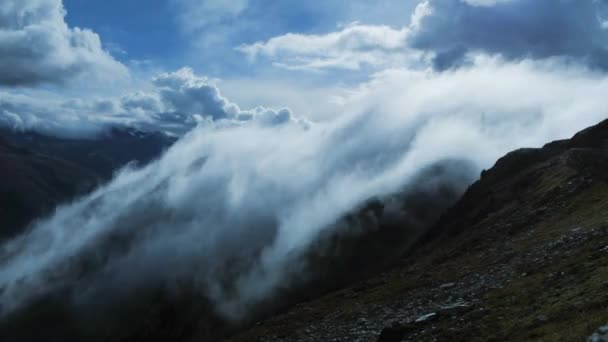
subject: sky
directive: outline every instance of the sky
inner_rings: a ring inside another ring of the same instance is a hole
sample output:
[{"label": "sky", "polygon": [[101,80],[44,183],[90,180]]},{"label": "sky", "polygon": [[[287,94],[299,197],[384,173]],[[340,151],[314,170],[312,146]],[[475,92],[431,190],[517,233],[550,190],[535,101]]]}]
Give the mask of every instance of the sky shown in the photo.
[{"label": "sky", "polygon": [[178,57],[173,55],[174,50],[185,49],[178,37],[177,26],[178,22],[166,14],[172,7],[164,0],[154,0],[146,1],[143,7],[141,1],[128,1],[110,0],[106,1],[84,0],[68,0],[63,2],[67,15],[65,19],[69,26],[89,28],[100,35],[105,46],[116,58],[124,62],[131,60],[154,60],[168,66],[172,59]]},{"label": "sky", "polygon": [[[318,112],[304,105],[311,102],[301,96],[302,90],[323,84],[326,77],[300,74],[297,86],[285,87],[285,83],[291,83],[292,75],[265,63],[259,63],[246,56],[238,47],[290,32],[314,33],[327,31],[355,20],[365,20],[371,23],[387,20],[400,24],[414,5],[406,2],[384,1],[375,6],[354,3],[347,5],[339,1],[329,1],[320,6],[291,1],[276,3],[264,1],[203,1],[181,0],[123,1],[67,0],[5,1],[2,7],[3,16],[20,19],[14,23],[6,22],[3,42],[5,54],[0,66],[6,76],[0,83],[0,91],[5,92],[4,98],[17,97],[27,104],[6,101],[4,107],[28,107],[27,113],[9,113],[20,118],[9,123],[15,126],[40,129],[62,134],[90,133],[92,126],[105,126],[107,121],[126,123],[123,118],[99,116],[124,113],[98,111],[98,102],[107,102],[102,108],[108,108],[107,98],[116,98],[132,93],[138,93],[154,87],[152,80],[163,72],[172,72],[184,67],[190,68],[199,75],[226,82],[227,93],[244,105],[251,108],[263,105],[278,107],[290,106],[310,113]],[[64,102],[74,110],[74,102],[89,108],[75,108],[80,113],[62,114]],[[279,96],[271,94],[280,88],[291,101],[280,103]],[[53,113],[39,113],[32,108],[35,104],[42,109],[54,108]],[[62,125],[69,127],[63,132],[57,131],[54,127]],[[21,46],[15,42],[30,43],[27,47]],[[30,55],[26,58],[22,57],[23,50]],[[100,119],[103,123],[89,123]],[[78,129],[69,128],[78,125]]]},{"label": "sky", "polygon": [[[164,1],[72,0],[5,0],[0,3],[0,124],[19,130],[32,129],[59,136],[89,136],[113,126],[162,131],[182,138],[167,153],[143,169],[124,168],[112,181],[37,223],[28,233],[0,248],[0,259],[7,261],[0,271],[0,307],[9,312],[38,295],[71,288],[77,303],[89,302],[102,290],[105,298],[121,298],[146,283],[167,286],[184,281],[193,281],[227,318],[240,319],[282,287],[306,276],[305,252],[342,217],[372,198],[383,198],[423,182],[431,190],[436,182],[425,177],[428,168],[456,160],[470,166],[453,168],[440,180],[466,186],[504,154],[520,147],[538,147],[550,141],[565,138],[606,118],[608,107],[608,0],[387,0],[373,1],[168,0]],[[79,258],[97,258],[86,278],[69,272]],[[127,250],[110,246],[116,234],[131,242]],[[227,275],[222,273],[235,259],[243,262]]]},{"label": "sky", "polygon": [[[177,113],[177,108],[162,101],[155,79],[164,73],[190,70],[193,76],[218,89],[218,93],[246,110],[262,107],[277,110],[287,108],[301,118],[316,121],[330,119],[340,114],[353,91],[371,81],[381,72],[393,69],[448,71],[469,65],[478,56],[492,56],[506,61],[557,60],[597,70],[608,69],[606,42],[606,0],[571,1],[475,0],[414,0],[348,1],[332,0],[320,2],[249,0],[153,0],[149,1],[89,0],[6,0],[1,7],[3,18],[0,45],[3,56],[0,60],[0,94],[4,94],[4,122],[15,127],[32,128],[65,135],[86,134],[117,124],[149,129],[151,125],[160,124],[159,117],[179,116],[187,120],[184,129],[157,127],[173,134],[181,134],[201,117],[209,117],[208,113]],[[134,106],[133,98],[149,100],[146,106]]]},{"label": "sky", "polygon": [[201,72],[213,77],[221,77],[255,73],[255,67],[242,63],[242,55],[234,48],[290,32],[307,33],[321,33],[355,21],[370,24],[384,24],[402,26],[415,6],[415,1],[382,0],[373,5],[367,1],[356,1],[349,3],[333,0],[315,4],[289,0],[280,2],[253,0],[218,1],[172,0],[148,0],[143,7],[141,1],[125,1],[67,0],[63,2],[67,13],[66,21],[70,26],[87,27],[101,35],[107,49],[114,53],[115,57],[123,62],[136,61],[148,61],[164,67],[175,68],[186,64]]}]

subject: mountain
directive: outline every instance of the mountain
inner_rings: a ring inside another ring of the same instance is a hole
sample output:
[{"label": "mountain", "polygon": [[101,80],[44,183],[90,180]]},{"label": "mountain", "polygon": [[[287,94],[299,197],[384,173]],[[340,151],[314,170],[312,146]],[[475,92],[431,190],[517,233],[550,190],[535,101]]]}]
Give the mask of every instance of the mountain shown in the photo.
[{"label": "mountain", "polygon": [[[310,274],[276,290],[273,297],[262,303],[256,303],[247,314],[249,321],[234,323],[217,314],[213,299],[195,284],[191,290],[188,283],[167,286],[155,283],[140,287],[119,301],[108,295],[103,301],[83,308],[74,303],[70,294],[79,290],[68,286],[55,293],[41,296],[19,309],[0,319],[0,341],[34,341],[45,339],[68,341],[179,341],[220,341],[258,319],[276,314],[302,301],[317,297],[388,268],[414,241],[414,237],[438,219],[440,213],[455,202],[470,182],[470,164],[465,161],[447,160],[420,171],[416,179],[394,195],[370,200],[329,227],[300,261],[306,266],[302,273]],[[224,277],[228,287],[238,265],[230,265],[225,268],[219,266],[215,274],[219,277]],[[80,278],[86,277],[86,271],[95,263],[86,253],[76,267]],[[128,241],[112,235],[103,249],[124,248]]]},{"label": "mountain", "polygon": [[159,133],[149,133],[128,129],[119,129],[115,128],[96,137],[87,139],[73,139],[56,137],[33,132],[23,132],[0,128],[0,206],[0,240],[13,236],[34,220],[48,214],[58,205],[90,191],[97,186],[110,179],[115,171],[129,163],[144,164],[159,156],[161,152],[173,143],[175,139]]},{"label": "mountain", "polygon": [[158,157],[162,151],[166,149],[175,142],[176,138],[157,132],[145,132],[130,128],[113,128],[88,138],[66,138],[42,134],[34,131],[18,131],[7,129],[0,129],[0,134],[5,140],[18,147],[40,154],[64,160],[80,166],[94,173],[103,180],[109,180],[115,171],[129,163],[135,162],[136,164],[143,165]]},{"label": "mountain", "polygon": [[63,341],[227,341],[242,342],[265,341],[522,341],[531,340],[572,341],[603,333],[599,327],[608,321],[608,173],[608,120],[577,134],[572,139],[553,142],[539,149],[521,149],[504,156],[472,185],[470,164],[463,160],[446,160],[422,170],[412,182],[390,196],[372,199],[339,220],[319,238],[303,260],[311,277],[298,279],[299,285],[278,289],[274,297],[256,307],[247,321],[235,323],[224,319],[216,313],[210,299],[196,288],[176,293],[164,288],[142,288],[121,303],[113,303],[102,297],[94,309],[71,308],[71,288],[37,298],[29,305],[0,319],[0,341],[58,340]]},{"label": "mountain", "polygon": [[41,216],[49,212],[59,203],[71,198],[77,194],[85,192],[93,187],[97,179],[95,174],[88,170],[70,162],[44,155],[34,153],[29,150],[17,147],[0,138],[0,180],[0,208],[0,238],[14,235],[33,219]]},{"label": "mountain", "polygon": [[249,330],[233,337],[230,341],[469,341],[570,341],[583,340],[608,321],[608,188],[608,120],[575,135],[572,139],[553,142],[539,149],[521,149],[508,154],[500,160],[466,191],[463,197],[443,215],[439,222],[425,233],[393,269],[317,299],[301,303],[285,313],[261,322]]}]

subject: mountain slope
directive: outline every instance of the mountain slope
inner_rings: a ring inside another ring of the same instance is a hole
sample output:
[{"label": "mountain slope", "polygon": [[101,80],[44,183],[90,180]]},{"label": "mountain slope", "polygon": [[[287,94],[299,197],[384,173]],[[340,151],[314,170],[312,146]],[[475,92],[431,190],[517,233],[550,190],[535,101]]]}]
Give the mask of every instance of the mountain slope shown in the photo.
[{"label": "mountain slope", "polygon": [[58,205],[85,193],[102,183],[110,179],[115,171],[129,163],[144,164],[159,156],[161,152],[173,143],[176,139],[157,133],[147,133],[125,129],[113,129],[97,137],[89,139],[72,139],[49,136],[33,132],[21,132],[0,128],[0,240],[14,235],[35,219],[48,214]]},{"label": "mountain slope", "polygon": [[[583,339],[608,320],[608,295],[604,295],[608,279],[608,183],[605,172],[608,168],[608,121],[580,133],[572,139],[551,143],[541,149],[523,149],[508,154],[469,188],[462,198],[437,221],[439,215],[464,191],[457,186],[468,183],[467,161],[448,161],[422,171],[413,185],[388,198],[373,200],[336,223],[338,235],[321,236],[318,250],[310,250],[309,263],[316,276],[298,287],[278,290],[276,296],[255,308],[254,317],[266,317],[278,310],[292,308],[282,314],[261,322],[230,340],[237,341],[365,341],[438,340],[461,341],[544,340],[569,341]],[[209,298],[195,289],[175,295],[163,288],[142,288],[120,303],[105,301],[101,309],[73,310],[67,287],[65,291],[45,296],[0,321],[0,339],[8,341],[55,340],[146,341],[218,341],[231,332],[241,330],[241,323],[233,325],[216,314]],[[412,245],[412,236],[434,223],[392,270],[376,275],[394,262],[395,254]],[[352,285],[336,292],[326,291]],[[351,283],[371,275],[366,281]]]},{"label": "mountain slope", "polygon": [[608,145],[608,120],[577,134],[573,139],[550,143],[541,149],[524,149],[513,152],[498,161],[492,169],[486,172],[401,261],[401,265],[389,272],[310,302],[301,304],[284,314],[260,323],[250,330],[235,337],[231,341],[505,341],[534,341],[538,340],[567,341],[583,340],[608,320]]},{"label": "mountain slope", "polygon": [[134,162],[141,165],[149,162],[158,157],[160,153],[175,142],[176,138],[157,132],[144,132],[129,128],[113,128],[94,136],[87,138],[65,138],[41,134],[34,131],[16,131],[8,129],[0,129],[0,135],[6,140],[15,146],[41,154],[71,162],[89,170],[105,180],[109,180],[114,172],[128,163]]},{"label": "mountain slope", "polygon": [[49,212],[58,204],[92,188],[97,181],[96,175],[92,172],[72,163],[62,160],[39,154],[14,146],[0,139],[0,202],[0,238],[13,235],[33,219]]},{"label": "mountain slope", "polygon": [[[356,280],[377,273],[391,264],[413,240],[414,236],[437,220],[440,213],[455,202],[470,182],[470,165],[465,161],[447,160],[420,171],[420,176],[399,193],[388,198],[374,199],[338,221],[321,236],[302,259],[303,270],[294,284],[287,283],[263,303],[255,303],[245,315],[247,319],[259,319],[287,308],[307,298],[315,298],[331,290],[345,286]],[[235,323],[218,314],[211,294],[196,286],[190,288],[188,282],[176,287],[150,282],[129,293],[127,297],[104,296],[103,304],[93,303],[89,306],[75,306],[70,293],[79,291],[68,282],[62,290],[43,295],[0,319],[0,341],[31,341],[44,339],[71,341],[142,341],[219,341],[229,333],[242,328],[242,322]],[[78,279],[84,279],[87,273],[93,271],[100,254],[96,252],[90,254],[84,253],[77,265]],[[108,251],[128,245],[128,240],[111,235],[102,249]],[[229,266],[219,267],[215,276],[224,276],[228,286],[236,269]]]}]

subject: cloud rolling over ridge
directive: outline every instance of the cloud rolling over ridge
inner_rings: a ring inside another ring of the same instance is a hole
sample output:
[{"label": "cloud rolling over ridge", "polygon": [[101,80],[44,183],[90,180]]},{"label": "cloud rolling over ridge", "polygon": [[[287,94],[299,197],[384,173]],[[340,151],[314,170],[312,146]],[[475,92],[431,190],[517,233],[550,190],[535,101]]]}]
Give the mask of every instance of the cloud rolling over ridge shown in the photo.
[{"label": "cloud rolling over ridge", "polygon": [[[331,121],[302,125],[292,120],[279,125],[258,125],[254,121],[236,125],[223,125],[219,120],[200,125],[184,137],[159,160],[139,170],[125,169],[109,184],[75,203],[59,208],[53,216],[38,223],[25,235],[3,246],[0,255],[0,305],[5,314],[40,295],[69,289],[75,303],[88,303],[100,292],[109,300],[129,295],[146,286],[172,287],[184,282],[192,284],[212,300],[224,315],[238,318],[259,302],[268,298],[296,272],[308,247],[329,227],[344,215],[373,197],[388,195],[405,187],[425,168],[447,159],[470,161],[474,167],[470,180],[504,153],[519,147],[540,145],[552,139],[564,138],[603,118],[608,109],[603,97],[608,90],[607,78],[580,66],[565,65],[557,61],[506,62],[498,58],[480,56],[470,66],[447,72],[425,70],[389,69],[374,75],[370,81],[354,88],[344,100],[344,111]],[[227,108],[226,103],[212,96],[219,108]]]}]

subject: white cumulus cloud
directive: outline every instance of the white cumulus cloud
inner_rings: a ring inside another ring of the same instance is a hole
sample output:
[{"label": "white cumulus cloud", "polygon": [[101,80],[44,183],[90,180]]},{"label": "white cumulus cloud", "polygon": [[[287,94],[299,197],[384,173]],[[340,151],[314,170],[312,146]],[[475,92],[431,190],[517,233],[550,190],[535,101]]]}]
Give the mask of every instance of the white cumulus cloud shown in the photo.
[{"label": "white cumulus cloud", "polygon": [[245,109],[226,98],[212,80],[206,77],[197,75],[191,68],[183,68],[176,71],[160,73],[153,78],[146,91],[140,90],[115,98],[87,98],[67,99],[61,96],[39,98],[34,94],[18,94],[7,92],[0,92],[0,125],[20,130],[34,130],[54,135],[73,136],[88,136],[112,126],[128,126],[145,130],[162,131],[176,135],[182,135],[196,126],[208,122],[221,122],[228,125],[237,125],[250,123],[264,126],[285,124],[291,122],[306,126],[306,121],[295,117],[290,109],[284,108],[277,109],[261,106]]},{"label": "white cumulus cloud", "polygon": [[0,85],[10,86],[21,85],[29,86],[44,83],[62,83],[83,75],[105,79],[126,77],[128,69],[103,49],[99,36],[93,31],[76,27],[69,28],[64,19],[66,13],[61,0],[3,0],[0,4]]},{"label": "white cumulus cloud", "polygon": [[272,38],[267,41],[241,46],[237,49],[251,58],[265,57],[275,61],[275,65],[290,69],[307,69],[311,70],[328,69],[359,69],[366,65],[377,67],[392,64],[402,63],[407,59],[406,48],[406,42],[409,30],[407,28],[395,29],[388,26],[364,25],[357,23],[351,23],[339,31],[326,34],[310,35],[292,33]]}]

